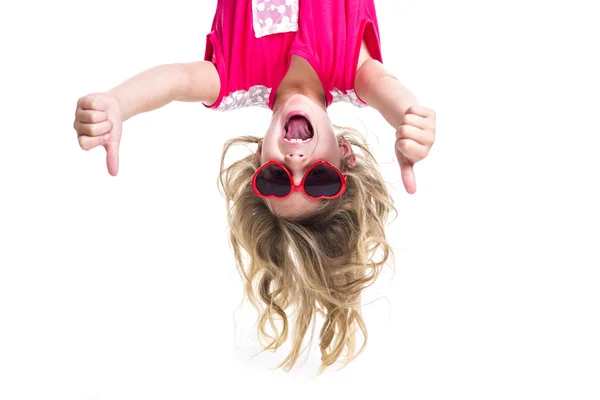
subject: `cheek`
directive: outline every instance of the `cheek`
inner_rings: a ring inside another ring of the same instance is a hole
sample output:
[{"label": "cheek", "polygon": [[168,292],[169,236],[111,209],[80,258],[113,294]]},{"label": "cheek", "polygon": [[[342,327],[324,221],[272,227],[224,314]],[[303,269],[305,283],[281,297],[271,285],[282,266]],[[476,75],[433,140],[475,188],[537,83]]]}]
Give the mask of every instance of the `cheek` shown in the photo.
[{"label": "cheek", "polygon": [[276,152],[275,150],[276,144],[270,141],[268,142],[265,141],[264,140],[263,143],[261,155],[260,160],[261,158],[261,163],[264,163],[271,160],[276,159]]},{"label": "cheek", "polygon": [[338,165],[342,158],[342,154],[336,140],[327,140],[327,143],[323,143],[323,145],[319,146],[318,150],[315,155],[319,159],[327,161],[335,165]]},{"label": "cheek", "polygon": [[281,133],[282,123],[281,119],[283,119],[278,115],[273,115],[271,119],[265,135],[265,137],[270,136],[276,136],[280,134]]}]

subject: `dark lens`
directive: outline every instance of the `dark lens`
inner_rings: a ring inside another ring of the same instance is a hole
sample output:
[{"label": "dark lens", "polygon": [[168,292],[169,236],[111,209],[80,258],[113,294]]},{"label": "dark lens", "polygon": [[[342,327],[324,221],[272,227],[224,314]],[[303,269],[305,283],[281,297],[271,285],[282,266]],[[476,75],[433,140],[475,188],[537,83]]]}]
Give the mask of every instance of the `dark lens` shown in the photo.
[{"label": "dark lens", "polygon": [[291,189],[291,182],[285,170],[275,164],[271,164],[262,169],[257,176],[256,181],[256,185],[259,192],[265,196],[274,195],[280,197],[287,195]]},{"label": "dark lens", "polygon": [[337,171],[330,167],[324,164],[319,164],[311,169],[305,179],[304,183],[304,187],[307,194],[313,197],[326,196],[332,196],[338,193],[342,186],[341,178]]}]

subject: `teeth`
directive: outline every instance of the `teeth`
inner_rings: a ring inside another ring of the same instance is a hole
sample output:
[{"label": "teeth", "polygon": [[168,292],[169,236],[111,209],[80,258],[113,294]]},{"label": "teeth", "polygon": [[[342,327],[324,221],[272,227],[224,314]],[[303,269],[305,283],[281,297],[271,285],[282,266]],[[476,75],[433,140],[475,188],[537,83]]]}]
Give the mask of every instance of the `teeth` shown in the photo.
[{"label": "teeth", "polygon": [[309,141],[311,138],[306,139],[292,138],[293,139],[284,138],[285,141],[292,143],[303,143]]}]

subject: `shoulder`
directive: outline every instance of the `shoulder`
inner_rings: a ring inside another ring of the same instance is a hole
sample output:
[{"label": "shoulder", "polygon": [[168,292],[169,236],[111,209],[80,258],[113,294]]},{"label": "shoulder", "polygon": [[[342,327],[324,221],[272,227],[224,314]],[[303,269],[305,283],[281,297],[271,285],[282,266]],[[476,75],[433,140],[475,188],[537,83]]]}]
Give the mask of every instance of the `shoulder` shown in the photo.
[{"label": "shoulder", "polygon": [[181,63],[175,64],[183,70],[187,78],[187,83],[184,96],[178,99],[179,101],[201,102],[208,104],[213,104],[218,99],[221,85],[219,75],[215,66],[211,61],[199,61],[187,63]]},{"label": "shoulder", "polygon": [[361,49],[357,71],[355,76],[354,87],[359,98],[367,104],[373,105],[373,93],[375,93],[388,90],[389,84],[389,79],[397,79],[390,71],[388,71],[385,67],[378,59],[372,57],[363,41]]},{"label": "shoulder", "polygon": [[359,58],[357,66],[357,71],[359,70],[366,61],[374,59],[370,53],[367,46],[366,42],[363,38],[359,55]]},{"label": "shoulder", "polygon": [[392,76],[378,59],[372,56],[364,39],[361,46],[355,77],[355,87],[360,86],[364,87],[367,82],[371,81],[375,78],[379,78],[388,75]]},{"label": "shoulder", "polygon": [[361,46],[361,48],[354,83],[354,87],[358,96],[362,98],[368,104],[367,98],[369,89],[373,85],[375,80],[381,75],[383,67],[379,61],[373,58],[368,49],[364,39]]},{"label": "shoulder", "polygon": [[386,76],[394,77],[383,65],[380,61],[372,56],[364,39],[361,46],[355,78],[355,87],[368,85],[374,79]]}]

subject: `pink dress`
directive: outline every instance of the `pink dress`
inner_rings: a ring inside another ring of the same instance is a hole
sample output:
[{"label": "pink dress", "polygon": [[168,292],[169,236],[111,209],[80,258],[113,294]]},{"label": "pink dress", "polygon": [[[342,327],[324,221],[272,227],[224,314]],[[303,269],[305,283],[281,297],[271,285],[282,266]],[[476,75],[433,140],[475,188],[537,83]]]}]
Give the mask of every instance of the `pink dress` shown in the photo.
[{"label": "pink dress", "polygon": [[218,0],[211,31],[207,36],[205,59],[214,63],[219,74],[221,86],[219,96],[215,103],[206,107],[223,111],[244,107],[259,106],[273,109],[276,92],[289,67],[292,54],[302,57],[312,66],[321,80],[326,97],[326,106],[337,101],[347,101],[357,106],[366,105],[354,92],[354,82],[361,45],[363,38],[371,55],[381,62],[381,56],[379,32],[373,0]]}]

